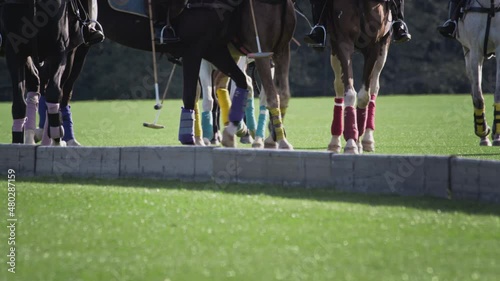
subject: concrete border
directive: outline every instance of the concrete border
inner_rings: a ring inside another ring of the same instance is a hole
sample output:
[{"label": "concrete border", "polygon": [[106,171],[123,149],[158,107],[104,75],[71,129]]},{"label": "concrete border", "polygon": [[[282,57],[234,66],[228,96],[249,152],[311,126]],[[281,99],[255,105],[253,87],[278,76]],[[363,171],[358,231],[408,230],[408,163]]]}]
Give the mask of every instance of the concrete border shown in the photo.
[{"label": "concrete border", "polygon": [[14,169],[19,177],[25,176],[29,177],[38,176],[56,177],[139,178],[176,179],[191,181],[212,181],[219,185],[230,183],[247,183],[270,184],[311,188],[332,188],[340,191],[379,194],[392,194],[406,196],[427,196],[441,198],[475,200],[500,203],[500,161],[468,159],[446,156],[406,155],[339,155],[326,152],[237,149],[187,146],[141,147],[50,147],[4,144],[0,144],[0,174],[6,176],[8,169]]}]

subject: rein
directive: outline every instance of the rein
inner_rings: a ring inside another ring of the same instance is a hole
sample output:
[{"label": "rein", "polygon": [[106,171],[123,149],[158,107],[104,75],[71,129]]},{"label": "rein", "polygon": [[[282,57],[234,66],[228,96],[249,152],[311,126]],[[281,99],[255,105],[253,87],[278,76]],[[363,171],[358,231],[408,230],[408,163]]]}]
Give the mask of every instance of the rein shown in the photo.
[{"label": "rein", "polygon": [[[471,7],[465,10],[468,12],[487,13],[487,22],[483,47],[484,55],[488,59],[489,59],[495,54],[488,54],[487,51],[487,46],[489,39],[489,35],[491,27],[491,19],[496,16],[494,15],[498,12],[500,12],[500,6],[495,8],[494,4],[494,0],[491,0],[491,3],[489,8],[483,7]],[[477,4],[481,5],[480,3]]]}]

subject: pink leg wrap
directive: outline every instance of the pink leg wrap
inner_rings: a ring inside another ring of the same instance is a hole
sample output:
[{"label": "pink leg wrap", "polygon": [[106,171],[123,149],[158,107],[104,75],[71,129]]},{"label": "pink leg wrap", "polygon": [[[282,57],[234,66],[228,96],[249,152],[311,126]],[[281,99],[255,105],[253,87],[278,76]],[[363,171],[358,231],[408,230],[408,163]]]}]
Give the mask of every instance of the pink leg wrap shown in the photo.
[{"label": "pink leg wrap", "polygon": [[39,98],[39,94],[35,92],[28,92],[26,101],[27,103],[27,109],[26,113],[27,117],[27,121],[25,127],[28,130],[32,130],[36,129],[36,115],[38,108]]},{"label": "pink leg wrap", "polygon": [[14,119],[13,121],[12,132],[23,132],[25,123],[26,122],[26,118],[23,118],[19,119]]},{"label": "pink leg wrap", "polygon": [[338,136],[342,135],[343,131],[343,107],[344,99],[342,98],[335,98],[335,104],[334,108],[333,119],[331,129],[331,134],[334,136]]},{"label": "pink leg wrap", "polygon": [[46,102],[47,106],[47,111],[50,115],[51,114],[59,113],[59,103],[50,103]]},{"label": "pink leg wrap", "polygon": [[368,107],[367,119],[366,128],[369,129],[375,130],[375,116],[376,106],[375,101],[377,97],[377,96],[372,94],[369,102]]},{"label": "pink leg wrap", "polygon": [[349,106],[345,107],[345,124],[344,137],[346,141],[350,139],[352,139],[356,141],[358,140],[358,133],[356,121],[356,112],[354,107],[352,106]]},{"label": "pink leg wrap", "polygon": [[367,108],[362,109],[358,107],[357,110],[357,123],[359,134],[359,136],[362,136],[364,134],[366,125],[367,117]]}]

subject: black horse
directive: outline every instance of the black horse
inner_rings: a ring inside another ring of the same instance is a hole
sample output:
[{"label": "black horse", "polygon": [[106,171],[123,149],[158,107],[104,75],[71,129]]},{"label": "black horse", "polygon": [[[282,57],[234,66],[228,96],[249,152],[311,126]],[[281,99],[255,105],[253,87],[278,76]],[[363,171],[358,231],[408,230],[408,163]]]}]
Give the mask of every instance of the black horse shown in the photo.
[{"label": "black horse", "polygon": [[[247,93],[247,84],[245,75],[237,66],[229,52],[227,45],[230,39],[237,31],[234,23],[239,21],[237,12],[239,7],[233,4],[241,1],[224,0],[220,1],[191,0],[182,13],[171,21],[180,39],[179,43],[156,45],[156,51],[163,53],[168,53],[174,56],[183,58],[183,100],[184,106],[182,110],[179,133],[179,141],[183,144],[194,144],[194,112],[196,96],[196,90],[201,61],[203,58],[211,62],[220,70],[228,75],[235,81],[239,98],[233,101],[232,114],[234,123],[238,123],[242,120]],[[120,44],[140,50],[152,51],[152,39],[150,33],[149,18],[132,14],[120,12],[112,8],[107,1],[100,1],[98,5],[99,11],[99,20],[103,27],[108,38]],[[156,14],[167,14],[167,11],[156,11]]]},{"label": "black horse", "polygon": [[[5,54],[8,69],[12,80],[13,94],[12,117],[13,117],[12,138],[12,143],[24,143],[24,133],[25,125],[32,126],[26,123],[26,102],[24,98],[26,88],[34,93],[38,93],[40,81],[38,79],[38,70],[45,75],[47,83],[44,87],[47,104],[48,116],[49,135],[58,144],[64,134],[59,115],[60,101],[62,94],[60,82],[63,74],[70,42],[70,37],[68,25],[67,8],[68,0],[6,0],[1,9],[1,24],[4,36]],[[33,94],[34,99],[39,98]],[[33,122],[32,118],[28,123]]]}]

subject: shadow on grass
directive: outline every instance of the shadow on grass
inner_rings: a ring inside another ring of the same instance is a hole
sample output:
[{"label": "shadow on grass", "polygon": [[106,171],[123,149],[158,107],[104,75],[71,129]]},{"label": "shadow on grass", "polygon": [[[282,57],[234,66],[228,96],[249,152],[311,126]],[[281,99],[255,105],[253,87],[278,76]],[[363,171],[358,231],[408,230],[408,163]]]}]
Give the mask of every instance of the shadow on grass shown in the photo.
[{"label": "shadow on grass", "polygon": [[88,179],[68,178],[61,181],[57,181],[49,178],[27,178],[22,182],[41,183],[52,183],[55,185],[74,184],[83,185],[112,186],[130,188],[167,189],[220,192],[223,193],[241,195],[264,195],[288,199],[312,200],[312,201],[349,203],[362,204],[376,206],[388,206],[412,208],[432,211],[449,212],[458,212],[476,215],[487,215],[500,216],[500,205],[482,202],[459,200],[451,200],[428,197],[407,197],[395,195],[380,195],[370,194],[348,193],[335,191],[334,188],[319,188],[285,187],[274,185],[240,184],[218,184],[211,182],[192,182],[165,180],[143,179]]}]

